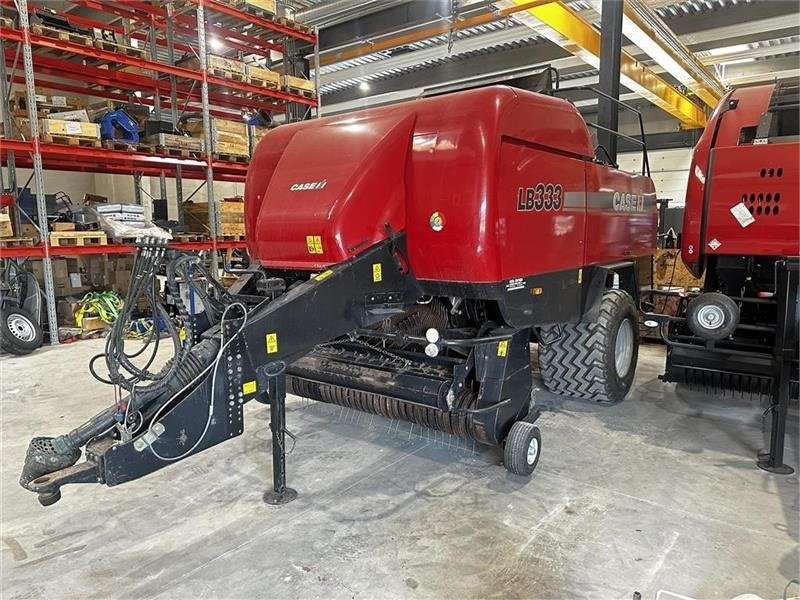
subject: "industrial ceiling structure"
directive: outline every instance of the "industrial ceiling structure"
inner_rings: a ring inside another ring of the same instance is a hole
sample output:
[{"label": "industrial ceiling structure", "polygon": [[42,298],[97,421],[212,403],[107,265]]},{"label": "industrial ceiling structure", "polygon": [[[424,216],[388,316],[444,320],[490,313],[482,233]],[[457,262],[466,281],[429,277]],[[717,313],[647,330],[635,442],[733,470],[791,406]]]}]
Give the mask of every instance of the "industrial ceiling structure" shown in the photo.
[{"label": "industrial ceiling structure", "polygon": [[[560,71],[562,88],[598,84],[597,61],[590,46],[599,40],[601,0],[571,0],[566,2],[391,0],[314,2],[307,0],[297,5],[302,18],[320,27],[320,78],[324,114],[395,102],[416,96],[431,86],[551,65]],[[648,84],[655,78],[671,97],[667,106],[649,90],[626,78],[625,59],[622,68],[622,100],[648,99],[671,114],[682,128],[702,127],[705,111],[714,106],[727,87],[753,84],[796,76],[800,49],[800,24],[796,2],[760,0],[686,0],[678,2],[663,0],[627,0],[625,9],[623,55],[628,57],[633,73],[646,72]],[[577,99],[576,103],[591,112],[593,101]]]}]

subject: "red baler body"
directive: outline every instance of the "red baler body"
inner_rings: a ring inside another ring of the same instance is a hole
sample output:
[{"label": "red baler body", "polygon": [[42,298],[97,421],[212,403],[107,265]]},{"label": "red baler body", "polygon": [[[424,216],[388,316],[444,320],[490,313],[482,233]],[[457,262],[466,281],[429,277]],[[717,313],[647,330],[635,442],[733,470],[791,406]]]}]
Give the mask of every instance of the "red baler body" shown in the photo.
[{"label": "red baler body", "polygon": [[[784,143],[755,144],[750,141],[744,142],[744,130],[757,127],[762,116],[768,111],[775,86],[766,85],[733,90],[723,99],[713,113],[694,150],[686,195],[681,256],[685,264],[698,276],[703,273],[705,257],[725,255],[730,256],[800,256],[800,204],[798,200],[798,188],[800,184],[800,145],[795,141]],[[744,204],[756,221],[743,226],[730,210],[738,204]]]},{"label": "red baler body", "polygon": [[622,260],[651,253],[657,240],[654,186],[649,178],[626,173],[595,162],[590,133],[578,111],[567,100],[496,86],[282,126],[267,135],[253,154],[246,185],[246,222],[249,253],[265,267],[316,270],[345,261],[387,237],[387,223],[393,231],[406,233],[408,260],[417,279],[444,282],[496,283],[519,277],[557,272]]}]

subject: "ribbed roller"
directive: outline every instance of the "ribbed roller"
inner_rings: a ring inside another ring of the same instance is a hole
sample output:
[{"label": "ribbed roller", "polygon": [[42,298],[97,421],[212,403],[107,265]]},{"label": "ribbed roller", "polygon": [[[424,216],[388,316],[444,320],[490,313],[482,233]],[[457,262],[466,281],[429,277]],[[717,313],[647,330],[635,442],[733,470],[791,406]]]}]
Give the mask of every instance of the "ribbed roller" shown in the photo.
[{"label": "ribbed roller", "polygon": [[[456,411],[443,411],[437,408],[419,405],[382,395],[333,384],[316,382],[289,375],[287,379],[288,391],[299,396],[345,407],[394,419],[407,421],[425,427],[465,438],[476,439],[472,415]],[[457,405],[461,408],[474,408],[478,398],[468,393],[460,396]]]}]

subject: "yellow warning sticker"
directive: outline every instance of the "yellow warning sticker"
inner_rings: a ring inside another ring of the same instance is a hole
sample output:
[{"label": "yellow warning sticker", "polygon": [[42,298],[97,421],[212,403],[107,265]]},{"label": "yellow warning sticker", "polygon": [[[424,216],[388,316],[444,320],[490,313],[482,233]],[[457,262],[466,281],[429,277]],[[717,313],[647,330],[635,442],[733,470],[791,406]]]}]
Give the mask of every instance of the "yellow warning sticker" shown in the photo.
[{"label": "yellow warning sticker", "polygon": [[253,381],[244,382],[242,386],[242,393],[246,395],[254,393],[257,391],[257,384],[256,380],[251,380]]},{"label": "yellow warning sticker", "polygon": [[382,281],[382,267],[381,263],[374,263],[372,266],[373,282],[377,283]]},{"label": "yellow warning sticker", "polygon": [[315,280],[317,281],[321,281],[327,278],[334,273],[331,269],[324,271],[315,276]]},{"label": "yellow warning sticker", "polygon": [[266,350],[267,354],[277,353],[278,349],[278,338],[277,333],[266,333]]},{"label": "yellow warning sticker", "polygon": [[508,341],[507,340],[503,340],[498,343],[498,345],[497,356],[502,357],[506,357],[507,355],[508,345]]},{"label": "yellow warning sticker", "polygon": [[311,235],[306,237],[307,250],[309,254],[323,254],[323,249],[321,236],[315,236]]}]

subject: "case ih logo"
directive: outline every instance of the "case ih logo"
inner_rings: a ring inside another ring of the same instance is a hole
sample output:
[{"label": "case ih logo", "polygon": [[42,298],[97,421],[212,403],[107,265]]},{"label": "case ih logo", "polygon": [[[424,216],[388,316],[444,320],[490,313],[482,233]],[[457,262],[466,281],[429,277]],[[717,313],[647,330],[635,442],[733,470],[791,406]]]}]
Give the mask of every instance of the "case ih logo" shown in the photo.
[{"label": "case ih logo", "polygon": [[519,187],[517,195],[517,210],[522,212],[533,211],[557,211],[561,209],[563,204],[563,188],[561,184],[539,183],[534,187],[527,188]]},{"label": "case ih logo", "polygon": [[316,190],[320,190],[324,188],[327,183],[327,179],[319,181],[313,182],[297,183],[290,185],[290,191],[299,191]]},{"label": "case ih logo", "polygon": [[612,203],[613,210],[619,212],[645,212],[645,197],[641,195],[626,193],[614,192]]}]

